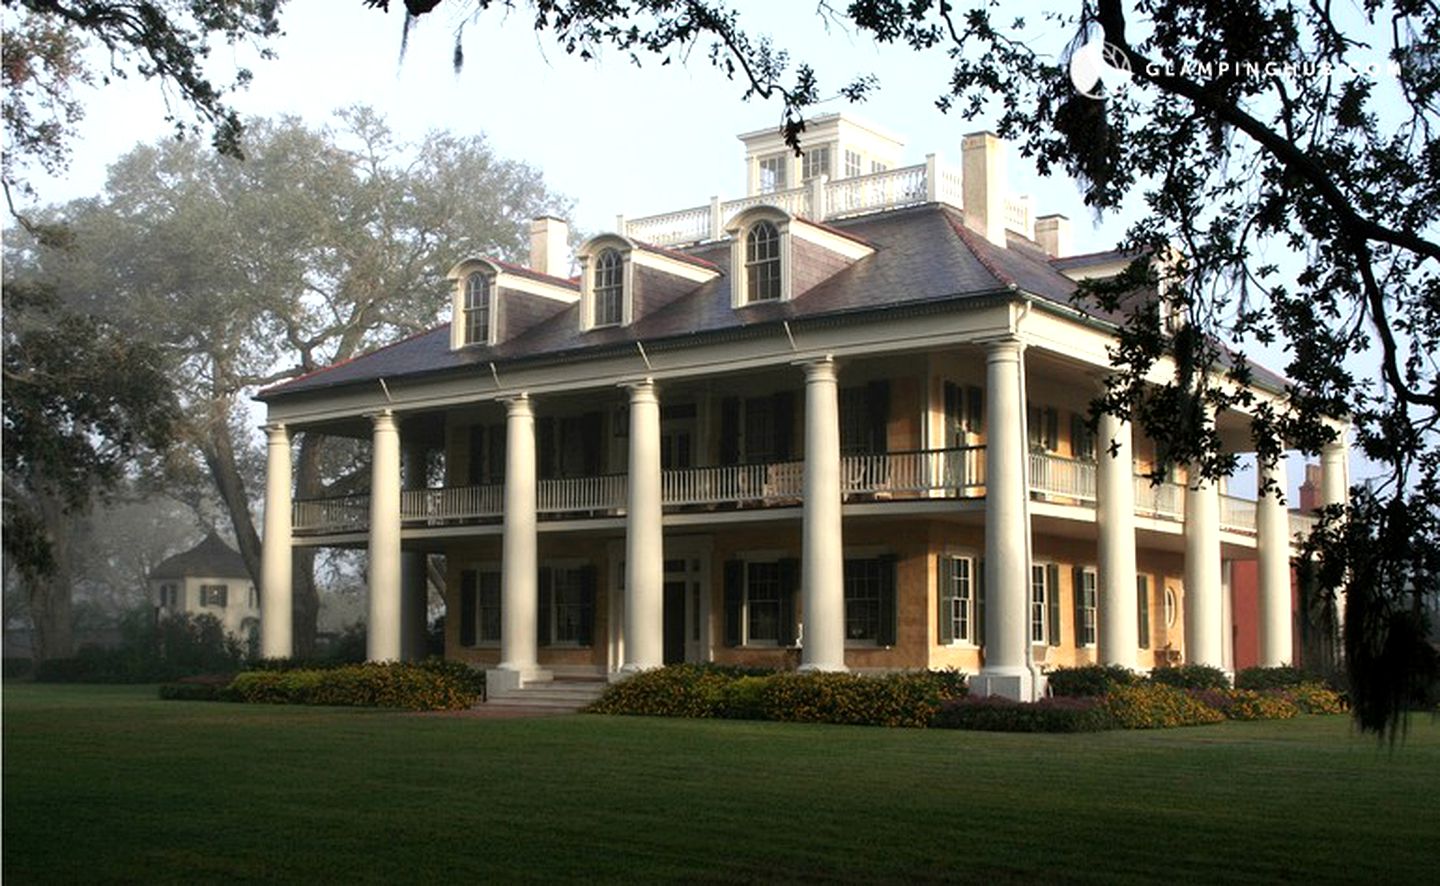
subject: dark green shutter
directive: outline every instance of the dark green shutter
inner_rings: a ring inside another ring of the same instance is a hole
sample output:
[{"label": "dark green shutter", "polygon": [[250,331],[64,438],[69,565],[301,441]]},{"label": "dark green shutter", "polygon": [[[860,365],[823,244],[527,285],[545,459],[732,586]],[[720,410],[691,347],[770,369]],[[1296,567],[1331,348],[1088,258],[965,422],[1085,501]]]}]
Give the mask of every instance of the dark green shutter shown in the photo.
[{"label": "dark green shutter", "polygon": [[794,393],[790,391],[781,391],[772,396],[772,412],[774,451],[774,460],[779,461],[786,461],[794,457],[795,417],[795,400]]},{"label": "dark green shutter", "polygon": [[1137,582],[1138,641],[1140,648],[1150,648],[1150,617],[1149,584],[1148,575],[1137,575]]},{"label": "dark green shutter", "polygon": [[477,602],[477,573],[472,570],[463,570],[461,576],[459,642],[461,646],[472,647],[476,644]]},{"label": "dark green shutter", "polygon": [[489,444],[488,449],[489,462],[486,483],[503,483],[505,472],[507,437],[507,430],[504,424],[490,425],[488,431]]},{"label": "dark green shutter", "polygon": [[1050,563],[1045,566],[1047,586],[1048,630],[1050,646],[1061,646],[1061,613],[1059,587],[1058,583],[1059,571],[1058,564]]},{"label": "dark green shutter", "polygon": [[724,563],[724,635],[726,645],[731,647],[740,646],[742,639],[742,612],[744,577],[744,562],[739,560],[729,560]]},{"label": "dark green shutter", "polygon": [[1084,416],[1078,413],[1071,413],[1070,441],[1072,457],[1079,459],[1088,457],[1092,454],[1087,452],[1084,444],[1088,433],[1085,423]]},{"label": "dark green shutter", "polygon": [[941,554],[938,559],[937,568],[937,600],[938,642],[942,645],[948,644],[954,641],[952,612],[954,607],[955,589],[955,562],[953,557]]},{"label": "dark green shutter", "polygon": [[1072,571],[1072,585],[1074,620],[1074,644],[1078,648],[1084,645],[1084,623],[1085,605],[1084,582],[1084,568],[1077,564]]},{"label": "dark green shutter", "polygon": [[957,433],[960,429],[962,418],[962,411],[961,390],[959,386],[948,381],[943,384],[944,408],[944,431],[943,446],[948,447],[958,445]]},{"label": "dark green shutter", "polygon": [[580,426],[583,456],[583,470],[585,476],[595,476],[601,473],[601,467],[603,456],[603,433],[604,415],[598,411],[585,413],[581,418]]},{"label": "dark green shutter", "polygon": [[540,566],[538,580],[537,644],[541,646],[548,646],[551,642],[551,634],[553,590],[553,568]]},{"label": "dark green shutter", "polygon": [[486,474],[487,465],[485,460],[486,454],[485,443],[487,428],[481,425],[474,425],[469,428],[469,456],[468,481],[470,485],[479,485],[488,481]]},{"label": "dark green shutter", "polygon": [[897,645],[897,585],[898,557],[893,554],[879,556],[880,570],[880,619],[877,638],[878,645],[889,647]]},{"label": "dark green shutter", "polygon": [[727,397],[722,400],[720,406],[720,446],[719,457],[721,465],[734,465],[739,463],[739,425],[740,405],[739,398]]},{"label": "dark green shutter", "polygon": [[984,432],[984,393],[982,388],[977,386],[967,386],[966,391],[966,399],[968,430],[972,433],[979,434]]},{"label": "dark green shutter", "polygon": [[975,608],[974,638],[977,646],[984,646],[986,639],[986,590],[987,580],[985,559],[981,558],[977,561],[975,573],[973,577]]},{"label": "dark green shutter", "polygon": [[1058,410],[1053,407],[1046,407],[1044,411],[1045,445],[1047,450],[1053,452],[1058,450],[1059,437],[1058,432]]},{"label": "dark green shutter", "polygon": [[868,452],[877,454],[888,452],[888,424],[890,397],[889,380],[870,381],[866,389],[866,409],[870,425],[869,434],[870,438]]},{"label": "dark green shutter", "polygon": [[536,437],[538,452],[538,479],[554,479],[557,475],[557,466],[555,446],[555,423],[553,418],[549,417],[536,418]]},{"label": "dark green shutter", "polygon": [[597,570],[594,565],[584,565],[579,572],[582,605],[577,642],[582,646],[592,646],[594,641],[594,628],[598,589]]},{"label": "dark green shutter", "polygon": [[795,558],[783,558],[778,563],[780,590],[779,621],[779,642],[781,646],[794,646],[798,639],[796,611],[800,580],[800,561]]}]

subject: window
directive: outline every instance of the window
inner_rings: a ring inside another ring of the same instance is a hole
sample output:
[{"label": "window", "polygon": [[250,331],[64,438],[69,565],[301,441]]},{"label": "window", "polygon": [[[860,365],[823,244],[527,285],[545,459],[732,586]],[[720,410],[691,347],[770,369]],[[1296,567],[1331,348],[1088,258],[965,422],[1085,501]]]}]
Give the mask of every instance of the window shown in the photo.
[{"label": "window", "polygon": [[623,259],[616,249],[605,249],[600,254],[595,264],[593,283],[593,299],[594,305],[593,326],[615,325],[622,322],[623,271]]},{"label": "window", "polygon": [[1071,440],[1073,458],[1093,461],[1096,457],[1096,435],[1091,429],[1084,415],[1076,413],[1072,415],[1071,428]]},{"label": "window", "polygon": [[939,565],[939,639],[942,644],[957,642],[978,644],[980,635],[977,608],[977,563],[975,559],[967,556],[942,555]]},{"label": "window", "polygon": [[1058,566],[1052,563],[1048,564],[1036,563],[1031,566],[1030,636],[1032,644],[1046,644],[1057,647],[1060,643],[1061,627],[1058,600]]},{"label": "window", "polygon": [[831,154],[829,146],[821,146],[805,152],[803,159],[803,179],[807,181],[822,175],[831,175]]},{"label": "window", "polygon": [[593,641],[595,570],[589,566],[571,567],[542,567],[540,571],[539,592],[539,621],[538,632],[540,645],[590,646]]},{"label": "window", "polygon": [[745,237],[746,284],[747,302],[779,300],[782,291],[781,276],[780,238],[777,227],[769,221],[761,220],[750,227]]},{"label": "window", "polygon": [[1137,575],[1137,606],[1138,628],[1138,644],[1140,648],[1150,648],[1150,629],[1151,625],[1150,608],[1149,575]]},{"label": "window", "polygon": [[861,387],[845,388],[839,392],[840,441],[842,454],[853,455],[885,453],[888,449],[889,387],[887,381],[880,380]]},{"label": "window", "polygon": [[895,577],[896,559],[892,556],[862,559],[845,559],[843,566],[843,588],[845,607],[845,637],[848,642],[867,643],[883,646],[895,645]]},{"label": "window", "polygon": [[786,155],[782,153],[759,159],[759,193],[769,193],[783,190],[787,188],[786,176]]},{"label": "window", "polygon": [[725,639],[728,646],[794,646],[798,639],[798,625],[795,616],[795,602],[799,585],[799,561],[791,558],[749,561],[736,560],[726,561],[724,575]]},{"label": "window", "polygon": [[845,170],[844,174],[846,178],[855,177],[861,175],[862,165],[862,159],[860,153],[846,149],[844,153],[845,165]]},{"label": "window", "polygon": [[1178,609],[1178,604],[1177,595],[1173,587],[1167,587],[1165,590],[1163,603],[1165,624],[1167,628],[1173,628],[1176,621]]},{"label": "window", "polygon": [[870,165],[870,172],[873,174],[879,173],[887,171],[888,167],[885,163],[878,161],[872,161]]},{"label": "window", "polygon": [[159,607],[174,609],[179,607],[179,596],[178,587],[173,584],[167,583],[161,585],[159,589]]},{"label": "window", "polygon": [[501,637],[501,577],[498,570],[491,569],[485,570],[468,569],[461,572],[460,627],[460,642],[462,646],[499,644]]},{"label": "window", "polygon": [[219,585],[200,585],[200,601],[202,606],[223,608],[227,606],[228,588],[225,584]]},{"label": "window", "polygon": [[474,425],[469,428],[468,462],[467,469],[468,483],[473,486],[503,483],[506,458],[506,426],[502,423],[487,425]]},{"label": "window", "polygon": [[983,433],[984,423],[984,390],[977,386],[963,386],[949,382],[944,383],[944,402],[946,435],[944,445],[948,447],[959,447],[969,445],[968,435],[978,435]]},{"label": "window", "polygon": [[1043,407],[1031,405],[1027,411],[1028,436],[1030,448],[1035,451],[1055,452],[1058,448],[1058,411],[1052,407]]},{"label": "window", "polygon": [[248,590],[248,608],[253,609],[259,609],[259,595],[258,590],[252,586]]},{"label": "window", "polygon": [[1076,580],[1074,589],[1076,610],[1076,637],[1077,645],[1094,646],[1097,640],[1097,613],[1098,579],[1096,570],[1088,568],[1078,568],[1076,572]]},{"label": "window", "polygon": [[488,344],[490,337],[490,280],[485,274],[477,272],[469,275],[466,282],[465,306],[465,316],[466,342]]}]

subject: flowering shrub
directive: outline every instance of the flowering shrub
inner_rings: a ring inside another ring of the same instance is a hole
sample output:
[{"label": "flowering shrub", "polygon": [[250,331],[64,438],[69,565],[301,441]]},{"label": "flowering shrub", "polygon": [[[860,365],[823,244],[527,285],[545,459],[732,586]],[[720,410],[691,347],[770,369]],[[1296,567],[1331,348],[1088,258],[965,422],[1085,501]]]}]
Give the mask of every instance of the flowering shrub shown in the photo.
[{"label": "flowering shrub", "polygon": [[701,718],[722,716],[726,688],[741,678],[728,670],[701,665],[685,664],[647,670],[608,686],[602,696],[587,708],[590,713]]},{"label": "flowering shrub", "polygon": [[1093,664],[1074,668],[1061,668],[1048,674],[1047,680],[1050,694],[1059,697],[1094,697],[1106,695],[1112,687],[1135,685],[1143,681],[1144,676],[1122,666]]},{"label": "flowering shrub", "polygon": [[1173,667],[1160,667],[1152,669],[1149,676],[1151,682],[1183,689],[1230,689],[1230,682],[1224,671],[1212,666],[1192,664]]},{"label": "flowering shrub", "polygon": [[319,670],[249,671],[238,675],[225,691],[225,695],[242,702],[403,708],[414,710],[464,710],[481,699],[480,680],[470,668],[462,664],[434,661],[422,663],[367,663]]},{"label": "flowering shrub", "polygon": [[936,727],[986,731],[1066,733],[1098,731],[1114,728],[1115,724],[1105,708],[1103,700],[1091,697],[1051,697],[1032,703],[1021,703],[998,696],[953,699],[943,703],[934,721]]},{"label": "flowering shrub", "polygon": [[1102,700],[1105,710],[1119,727],[1130,729],[1164,728],[1222,722],[1225,718],[1224,714],[1188,694],[1183,690],[1168,685],[1151,683],[1125,687],[1116,687]]},{"label": "flowering shrub", "polygon": [[1229,720],[1258,720],[1289,719],[1294,717],[1301,711],[1285,694],[1277,690],[1259,691],[1244,689],[1208,689],[1204,690],[1190,690],[1191,697],[1205,705],[1220,712]]},{"label": "flowering shrub", "polygon": [[1308,714],[1340,714],[1348,711],[1348,705],[1342,695],[1319,683],[1309,682],[1284,690],[1284,694],[1302,712]]}]

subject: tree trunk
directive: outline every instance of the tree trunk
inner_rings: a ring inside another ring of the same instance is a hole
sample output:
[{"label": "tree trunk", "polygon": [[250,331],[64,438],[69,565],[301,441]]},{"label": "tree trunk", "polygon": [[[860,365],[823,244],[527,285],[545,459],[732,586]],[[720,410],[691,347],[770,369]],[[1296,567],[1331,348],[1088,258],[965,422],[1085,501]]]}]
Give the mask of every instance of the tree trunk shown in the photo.
[{"label": "tree trunk", "polygon": [[[293,622],[295,654],[300,657],[309,657],[314,654],[318,627],[319,597],[314,575],[316,551],[313,547],[295,547],[293,554]],[[306,432],[300,437],[296,475],[296,497],[316,496],[321,493],[320,463],[325,436]]]},{"label": "tree trunk", "polygon": [[52,548],[54,571],[47,576],[39,576],[26,584],[27,600],[34,629],[34,660],[39,661],[71,657],[75,653],[72,608],[73,572],[72,521],[80,518],[79,514],[66,512],[63,501],[42,493],[36,496],[36,505]]}]

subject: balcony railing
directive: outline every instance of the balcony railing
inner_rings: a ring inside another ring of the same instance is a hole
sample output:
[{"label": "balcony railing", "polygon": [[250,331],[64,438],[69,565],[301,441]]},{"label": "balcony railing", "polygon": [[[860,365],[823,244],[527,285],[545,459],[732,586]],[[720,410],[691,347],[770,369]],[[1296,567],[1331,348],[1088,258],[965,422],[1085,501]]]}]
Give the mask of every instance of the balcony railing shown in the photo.
[{"label": "balcony railing", "polygon": [[847,456],[842,459],[842,493],[846,495],[928,495],[935,494],[966,498],[980,496],[984,481],[984,447],[957,447],[947,449]]},{"label": "balcony railing", "polygon": [[1072,459],[1039,452],[1031,452],[1029,458],[1031,493],[1048,498],[1070,499],[1081,502],[1094,503],[1096,499],[1096,465],[1094,461]]},{"label": "balcony railing", "polygon": [[1251,535],[1255,535],[1257,531],[1256,502],[1252,500],[1223,494],[1219,496],[1220,502],[1220,526],[1221,530]]},{"label": "balcony railing", "polygon": [[1178,484],[1166,481],[1156,485],[1147,476],[1137,475],[1134,479],[1135,512],[1142,516],[1180,521],[1183,517],[1183,488]]},{"label": "balcony railing", "polygon": [[799,500],[803,490],[803,462],[793,461],[780,463],[735,465],[667,470],[662,473],[662,504],[668,506],[706,505],[732,503],[773,503],[785,500]]},{"label": "balcony railing", "polygon": [[364,531],[369,525],[370,497],[367,493],[344,496],[294,501],[292,509],[292,525],[295,530],[319,533]]},{"label": "balcony railing", "polygon": [[454,521],[474,520],[500,516],[502,512],[503,502],[503,483],[471,486],[432,488],[402,491],[401,506],[401,517],[403,522],[421,522],[432,524]]}]

